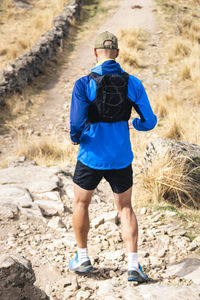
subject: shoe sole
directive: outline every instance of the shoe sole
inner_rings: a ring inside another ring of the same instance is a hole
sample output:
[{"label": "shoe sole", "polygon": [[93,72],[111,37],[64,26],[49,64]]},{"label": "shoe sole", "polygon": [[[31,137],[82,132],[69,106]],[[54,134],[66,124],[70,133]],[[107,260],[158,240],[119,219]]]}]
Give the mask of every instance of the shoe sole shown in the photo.
[{"label": "shoe sole", "polygon": [[85,268],[78,267],[73,269],[69,269],[72,271],[80,273],[85,273],[90,271],[94,269],[93,268],[91,265],[91,267]]},{"label": "shoe sole", "polygon": [[150,281],[148,280],[150,279],[143,280],[139,280],[135,278],[128,278],[128,281],[132,281],[142,283]]},{"label": "shoe sole", "polygon": [[90,268],[83,270],[75,270],[75,272],[80,273],[86,273],[94,269],[92,268],[94,267],[90,267]]}]

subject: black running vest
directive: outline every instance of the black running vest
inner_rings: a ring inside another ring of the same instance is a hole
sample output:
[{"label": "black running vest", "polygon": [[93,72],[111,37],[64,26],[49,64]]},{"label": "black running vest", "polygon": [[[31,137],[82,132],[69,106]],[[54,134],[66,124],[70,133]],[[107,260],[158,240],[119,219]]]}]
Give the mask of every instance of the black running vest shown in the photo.
[{"label": "black running vest", "polygon": [[127,73],[119,74],[98,75],[97,73],[90,73],[89,76],[94,79],[97,85],[96,97],[94,101],[90,104],[88,114],[88,123],[107,122],[128,121],[130,117],[132,104],[130,99],[127,97],[128,89],[128,80],[129,76]]}]

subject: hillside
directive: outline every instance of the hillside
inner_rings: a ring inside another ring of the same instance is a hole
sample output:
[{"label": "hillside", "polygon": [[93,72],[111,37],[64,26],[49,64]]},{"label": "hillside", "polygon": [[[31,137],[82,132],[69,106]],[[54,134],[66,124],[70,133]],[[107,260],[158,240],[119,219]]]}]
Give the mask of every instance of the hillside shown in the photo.
[{"label": "hillside", "polygon": [[51,0],[47,1],[43,0],[15,0],[17,1],[9,0],[2,0],[0,4],[0,69],[2,69],[9,63],[16,58],[22,55],[28,51],[37,41],[40,36],[44,33],[51,28],[53,19],[61,13],[63,8],[70,0]]}]

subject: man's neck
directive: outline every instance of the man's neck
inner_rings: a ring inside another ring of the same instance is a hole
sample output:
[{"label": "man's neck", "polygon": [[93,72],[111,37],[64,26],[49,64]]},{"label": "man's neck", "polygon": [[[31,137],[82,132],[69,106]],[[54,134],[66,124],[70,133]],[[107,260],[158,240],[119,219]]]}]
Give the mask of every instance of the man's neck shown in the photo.
[{"label": "man's neck", "polygon": [[99,60],[98,59],[97,66],[101,64],[106,61],[111,60],[115,61],[115,59],[109,58],[103,58]]}]

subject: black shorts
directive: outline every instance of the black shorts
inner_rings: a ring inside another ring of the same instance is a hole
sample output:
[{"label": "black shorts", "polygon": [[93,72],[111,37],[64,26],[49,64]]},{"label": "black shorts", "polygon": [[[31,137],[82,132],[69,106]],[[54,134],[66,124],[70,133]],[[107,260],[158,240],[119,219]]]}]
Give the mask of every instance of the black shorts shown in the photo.
[{"label": "black shorts", "polygon": [[133,182],[132,171],[132,167],[131,163],[128,167],[122,169],[100,170],[91,168],[86,166],[79,161],[77,161],[77,162],[73,179],[74,184],[75,183],[82,188],[86,190],[91,190],[95,189],[103,177],[108,181],[114,193],[122,193],[129,189],[132,186]]}]

